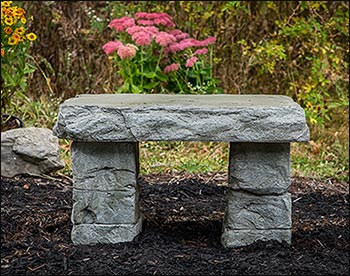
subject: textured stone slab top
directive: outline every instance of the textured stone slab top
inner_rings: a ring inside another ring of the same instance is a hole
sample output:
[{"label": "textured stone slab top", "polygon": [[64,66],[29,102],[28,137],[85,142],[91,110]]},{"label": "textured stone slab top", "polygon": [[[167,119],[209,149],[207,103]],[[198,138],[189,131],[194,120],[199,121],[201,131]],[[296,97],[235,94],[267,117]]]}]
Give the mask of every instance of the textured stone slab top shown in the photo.
[{"label": "textured stone slab top", "polygon": [[54,128],[54,134],[59,137],[79,141],[117,142],[122,141],[128,142],[145,141],[212,141],[235,142],[300,142],[309,140],[309,130],[306,124],[304,110],[288,96],[268,95],[234,95],[230,94],[210,95],[127,94],[85,94],[67,100],[60,105],[57,123]]}]

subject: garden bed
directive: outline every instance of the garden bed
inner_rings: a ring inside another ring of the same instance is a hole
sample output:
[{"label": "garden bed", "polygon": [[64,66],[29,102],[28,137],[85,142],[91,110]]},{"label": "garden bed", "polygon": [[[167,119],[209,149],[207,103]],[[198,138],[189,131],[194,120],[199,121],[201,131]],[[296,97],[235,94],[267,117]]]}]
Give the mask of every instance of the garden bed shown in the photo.
[{"label": "garden bed", "polygon": [[141,195],[141,210],[144,216],[143,231],[133,242],[110,245],[78,246],[73,245],[70,239],[72,224],[70,220],[72,188],[70,178],[65,176],[55,176],[46,178],[22,176],[13,179],[1,177],[1,228],[2,232],[1,273],[11,275],[35,274],[48,275],[118,275],[122,274],[197,275],[207,274],[248,275],[268,274],[275,275],[347,275],[349,271],[349,188],[347,183],[326,181],[297,177],[292,178],[291,190],[293,203],[292,214],[293,224],[291,245],[274,242],[258,242],[244,248],[222,248],[220,241],[221,230],[225,204],[226,182],[226,174],[161,174],[159,175],[144,175],[140,177]]}]

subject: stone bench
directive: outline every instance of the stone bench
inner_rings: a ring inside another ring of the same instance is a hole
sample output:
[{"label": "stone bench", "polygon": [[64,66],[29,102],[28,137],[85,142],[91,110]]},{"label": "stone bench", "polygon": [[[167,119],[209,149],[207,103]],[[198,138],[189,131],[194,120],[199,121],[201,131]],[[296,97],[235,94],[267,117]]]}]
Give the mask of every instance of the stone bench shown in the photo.
[{"label": "stone bench", "polygon": [[216,95],[110,94],[83,95],[67,100],[60,105],[57,123],[54,128],[54,134],[59,137],[73,140],[71,147],[71,155],[73,175],[73,203],[72,216],[73,226],[71,237],[74,244],[114,243],[130,241],[142,231],[142,215],[139,210],[139,188],[137,180],[139,172],[138,141],[209,141],[230,142],[227,202],[223,223],[222,244],[227,247],[235,247],[247,245],[259,240],[274,240],[291,242],[291,196],[289,192],[290,182],[290,142],[304,142],[309,140],[309,131],[305,121],[304,110],[289,97],[272,95]]}]

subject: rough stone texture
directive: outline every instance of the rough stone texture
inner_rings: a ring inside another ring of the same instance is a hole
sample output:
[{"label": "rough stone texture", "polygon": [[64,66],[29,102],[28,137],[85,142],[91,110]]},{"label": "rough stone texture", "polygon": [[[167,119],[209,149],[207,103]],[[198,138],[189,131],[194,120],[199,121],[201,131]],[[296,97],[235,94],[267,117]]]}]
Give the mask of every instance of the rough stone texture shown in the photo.
[{"label": "rough stone texture", "polygon": [[51,130],[44,128],[29,127],[27,128],[22,128],[12,129],[1,133],[1,175],[7,177],[12,177],[16,175],[23,174],[38,175],[45,174],[56,171],[64,167],[64,162],[60,159],[58,138],[53,135]]},{"label": "rough stone texture", "polygon": [[138,192],[137,193],[133,187],[128,191],[110,191],[106,192],[96,191],[79,190],[73,189],[73,199],[72,222],[75,224],[87,224],[91,223],[102,224],[116,224],[135,223],[139,217]]},{"label": "rough stone texture", "polygon": [[102,143],[92,142],[81,142],[73,141],[71,148],[71,154],[73,174],[73,206],[71,219],[73,223],[72,238],[73,242],[77,244],[109,243],[129,241],[141,231],[141,226],[139,206],[139,187],[137,183],[138,167],[138,147],[137,143],[114,143],[106,142]]},{"label": "rough stone texture", "polygon": [[261,194],[279,194],[287,192],[290,186],[290,147],[289,143],[230,143],[229,172],[229,187],[236,190],[244,190],[252,193]]},{"label": "rough stone texture", "polygon": [[221,242],[223,246],[228,247],[239,247],[248,245],[253,243],[259,240],[266,241],[271,240],[275,240],[281,242],[285,241],[290,244],[291,240],[292,233],[290,229],[276,229],[258,230],[250,229],[246,230],[230,229],[225,229],[221,237]]},{"label": "rough stone texture", "polygon": [[229,190],[227,194],[227,205],[225,213],[224,222],[226,228],[235,229],[256,229],[260,230],[271,229],[287,229],[291,228],[291,196],[289,192],[282,195],[255,195],[244,192],[235,191]]},{"label": "rough stone texture", "polygon": [[78,142],[74,141],[71,146],[71,155],[73,175],[73,187],[76,189],[99,191],[129,190],[137,186],[138,165],[138,147],[137,143],[112,143]]},{"label": "rough stone texture", "polygon": [[74,244],[107,244],[132,241],[142,230],[142,218],[140,217],[137,223],[133,224],[84,224],[74,225],[71,234],[71,238]]},{"label": "rough stone texture", "polygon": [[103,168],[103,167],[98,170],[96,168],[96,171],[92,170],[86,173],[78,172],[73,176],[74,180],[74,187],[78,189],[90,190],[103,191],[109,191],[130,189],[136,187],[137,183],[136,174],[135,172],[113,168]]},{"label": "rough stone texture", "polygon": [[54,128],[54,132],[58,137],[71,139],[77,141],[101,141],[105,142],[122,141],[209,141],[244,142],[282,142],[309,141],[309,131],[305,121],[304,110],[289,97],[273,95],[174,95],[148,94],[99,94],[97,95],[82,95],[65,101],[59,108],[58,122]]},{"label": "rough stone texture", "polygon": [[[79,142],[73,141],[71,148],[71,154],[73,174],[75,178],[74,185],[75,188],[81,188],[85,187],[89,189],[98,190],[116,190],[125,188],[125,186],[135,186],[136,180],[135,174],[138,174],[138,147],[137,143],[109,143]],[[91,187],[86,187],[88,184],[83,182],[87,182],[91,183]],[[131,175],[135,176],[125,179]]]}]

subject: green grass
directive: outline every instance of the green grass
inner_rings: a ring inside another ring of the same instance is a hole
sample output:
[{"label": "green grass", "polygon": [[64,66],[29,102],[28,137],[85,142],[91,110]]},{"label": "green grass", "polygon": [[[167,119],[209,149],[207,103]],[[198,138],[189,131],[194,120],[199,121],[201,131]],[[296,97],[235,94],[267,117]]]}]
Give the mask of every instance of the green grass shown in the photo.
[{"label": "green grass", "polygon": [[20,117],[24,122],[26,127],[43,127],[52,129],[57,119],[58,110],[60,102],[60,99],[54,97],[42,96],[38,99],[33,99],[30,97],[24,95],[19,98],[13,98],[11,106],[6,113]]},{"label": "green grass", "polygon": [[140,145],[140,172],[146,174],[153,173],[174,172],[205,173],[226,171],[228,167],[228,160],[229,144],[227,143],[211,142],[142,142]]},{"label": "green grass", "polygon": [[[211,142],[140,142],[140,174],[183,172],[194,173],[227,172],[228,168],[229,143]],[[344,118],[338,121],[344,121],[340,126],[334,125],[323,129],[311,128],[311,136],[313,140],[305,143],[291,143],[291,176],[302,176],[319,178],[324,179],[331,178],[340,181],[349,181],[349,126],[346,120],[349,114],[345,114]],[[16,115],[23,119],[27,127],[44,127],[52,129],[57,119],[59,100],[43,97],[38,100],[34,100],[27,98],[16,99],[13,103],[13,106],[8,113]],[[69,151],[70,141],[65,139],[60,139],[61,156],[67,166],[58,173],[71,175],[71,165]]]},{"label": "green grass", "polygon": [[318,139],[312,140],[307,143],[292,143],[291,150],[292,175],[305,176],[324,179],[331,178],[336,180],[349,182],[349,143],[348,126],[342,126],[344,127],[330,128],[322,130]]}]

